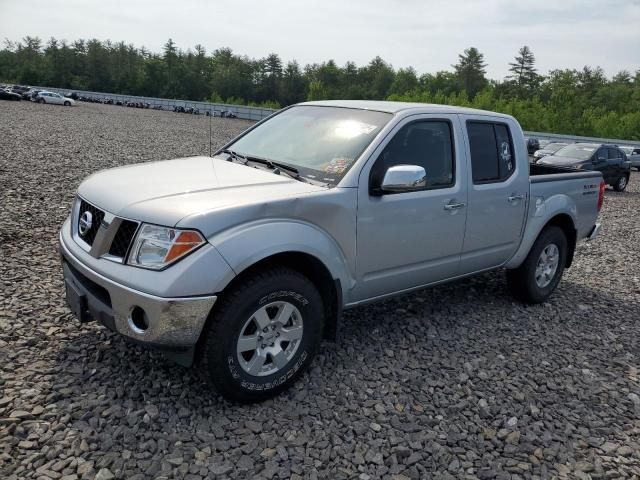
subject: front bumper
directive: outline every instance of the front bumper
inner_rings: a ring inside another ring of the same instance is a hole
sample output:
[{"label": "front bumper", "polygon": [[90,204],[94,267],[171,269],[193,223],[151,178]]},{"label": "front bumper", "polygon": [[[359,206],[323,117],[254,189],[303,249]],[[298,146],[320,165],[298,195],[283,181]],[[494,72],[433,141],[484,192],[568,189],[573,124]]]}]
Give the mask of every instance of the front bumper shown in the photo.
[{"label": "front bumper", "polygon": [[[217,298],[216,296],[203,296],[168,298],[151,295],[119,284],[86,267],[72,254],[60,236],[59,245],[68,300],[72,309],[80,321],[97,320],[108,328],[125,336],[136,342],[167,350],[186,350],[194,347],[201,333],[207,318]],[[136,306],[144,311],[147,327],[142,329],[137,326],[132,315]]]}]

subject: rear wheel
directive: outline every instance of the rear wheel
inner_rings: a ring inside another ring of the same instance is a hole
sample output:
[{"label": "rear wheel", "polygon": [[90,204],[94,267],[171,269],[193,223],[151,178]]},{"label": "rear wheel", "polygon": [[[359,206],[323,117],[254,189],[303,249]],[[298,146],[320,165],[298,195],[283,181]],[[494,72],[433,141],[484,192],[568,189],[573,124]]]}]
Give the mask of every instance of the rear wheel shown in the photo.
[{"label": "rear wheel", "polygon": [[629,179],[627,175],[622,175],[616,182],[613,186],[614,190],[620,192],[624,191],[628,185],[628,181]]},{"label": "rear wheel", "polygon": [[507,281],[509,289],[514,297],[526,303],[536,304],[541,303],[548,299],[557,286],[562,276],[566,262],[567,254],[567,240],[563,230],[555,226],[551,226],[544,229],[540,234],[531,249],[527,257],[521,266],[512,270],[507,270]]},{"label": "rear wheel", "polygon": [[205,332],[203,363],[209,381],[227,399],[244,403],[260,401],[274,396],[291,386],[310,364],[320,342],[324,320],[322,298],[311,281],[301,274],[288,268],[274,268],[254,275],[241,282],[222,297],[220,303],[214,307],[214,312]]}]

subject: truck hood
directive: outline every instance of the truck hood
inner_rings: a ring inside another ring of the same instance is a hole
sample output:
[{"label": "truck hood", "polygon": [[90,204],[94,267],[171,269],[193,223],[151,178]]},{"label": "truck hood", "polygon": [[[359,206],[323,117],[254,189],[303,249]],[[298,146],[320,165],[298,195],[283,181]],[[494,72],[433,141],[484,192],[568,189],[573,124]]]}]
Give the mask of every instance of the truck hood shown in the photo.
[{"label": "truck hood", "polygon": [[325,190],[325,187],[304,183],[283,175],[277,175],[270,171],[234,163],[218,158],[199,156],[133,165],[101,171],[88,177],[79,187],[78,195],[98,207],[121,217],[167,226],[174,226],[183,218],[233,206],[271,201]]},{"label": "truck hood", "polygon": [[550,150],[542,149],[538,149],[534,154],[534,156],[544,156],[553,155],[554,152]]},{"label": "truck hood", "polygon": [[590,163],[590,160],[583,160],[575,158],[569,157],[564,157],[552,155],[548,155],[543,157],[540,161],[541,164],[545,164],[561,166],[574,166],[579,164]]}]

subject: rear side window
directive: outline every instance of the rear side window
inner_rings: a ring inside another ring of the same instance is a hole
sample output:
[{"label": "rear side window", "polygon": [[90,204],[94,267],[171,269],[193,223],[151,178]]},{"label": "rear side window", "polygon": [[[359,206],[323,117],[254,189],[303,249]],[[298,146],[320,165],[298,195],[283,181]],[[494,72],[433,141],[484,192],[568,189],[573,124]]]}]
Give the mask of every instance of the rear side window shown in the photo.
[{"label": "rear side window", "polygon": [[608,148],[608,158],[611,159],[617,159],[621,158],[620,152],[617,149],[613,148]]},{"label": "rear side window", "polygon": [[498,123],[468,121],[467,128],[470,145],[472,169],[472,176],[474,184],[501,182],[510,177],[514,170],[513,144],[508,127],[504,124]]}]

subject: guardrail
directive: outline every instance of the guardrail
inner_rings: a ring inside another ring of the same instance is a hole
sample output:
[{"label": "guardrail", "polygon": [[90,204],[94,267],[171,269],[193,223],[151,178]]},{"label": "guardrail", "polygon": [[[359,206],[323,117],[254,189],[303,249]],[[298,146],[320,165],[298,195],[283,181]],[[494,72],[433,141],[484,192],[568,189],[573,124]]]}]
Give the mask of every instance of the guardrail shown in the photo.
[{"label": "guardrail", "polygon": [[537,138],[540,140],[547,140],[559,142],[574,142],[597,143],[604,143],[617,145],[634,146],[640,147],[640,141],[592,137],[576,136],[539,132],[523,131],[525,137],[532,137]]},{"label": "guardrail", "polygon": [[[73,90],[80,96],[111,99],[115,101],[128,102],[126,101],[148,103],[152,106],[161,106],[165,109],[172,110],[175,106],[190,107],[199,110],[199,114],[214,113],[219,113],[223,111],[229,111],[241,119],[256,121],[262,120],[276,111],[275,109],[218,103],[148,97],[77,90]],[[636,141],[568,135],[540,132],[525,131],[524,136],[533,137],[543,140],[573,142],[606,143],[619,145],[640,146],[640,141]],[[34,88],[57,92],[63,94],[68,93],[72,90],[48,87],[32,87]]]},{"label": "guardrail", "polygon": [[255,121],[262,120],[276,111],[274,109],[227,104],[196,101],[158,98],[97,92],[46,87],[31,87],[63,94],[66,94],[72,91],[81,96],[105,99],[110,99],[114,101],[147,103],[152,107],[157,106],[161,106],[165,109],[172,110],[175,106],[190,107],[199,110],[199,114],[214,113],[218,114],[223,111],[228,111],[233,113],[237,118]]}]

